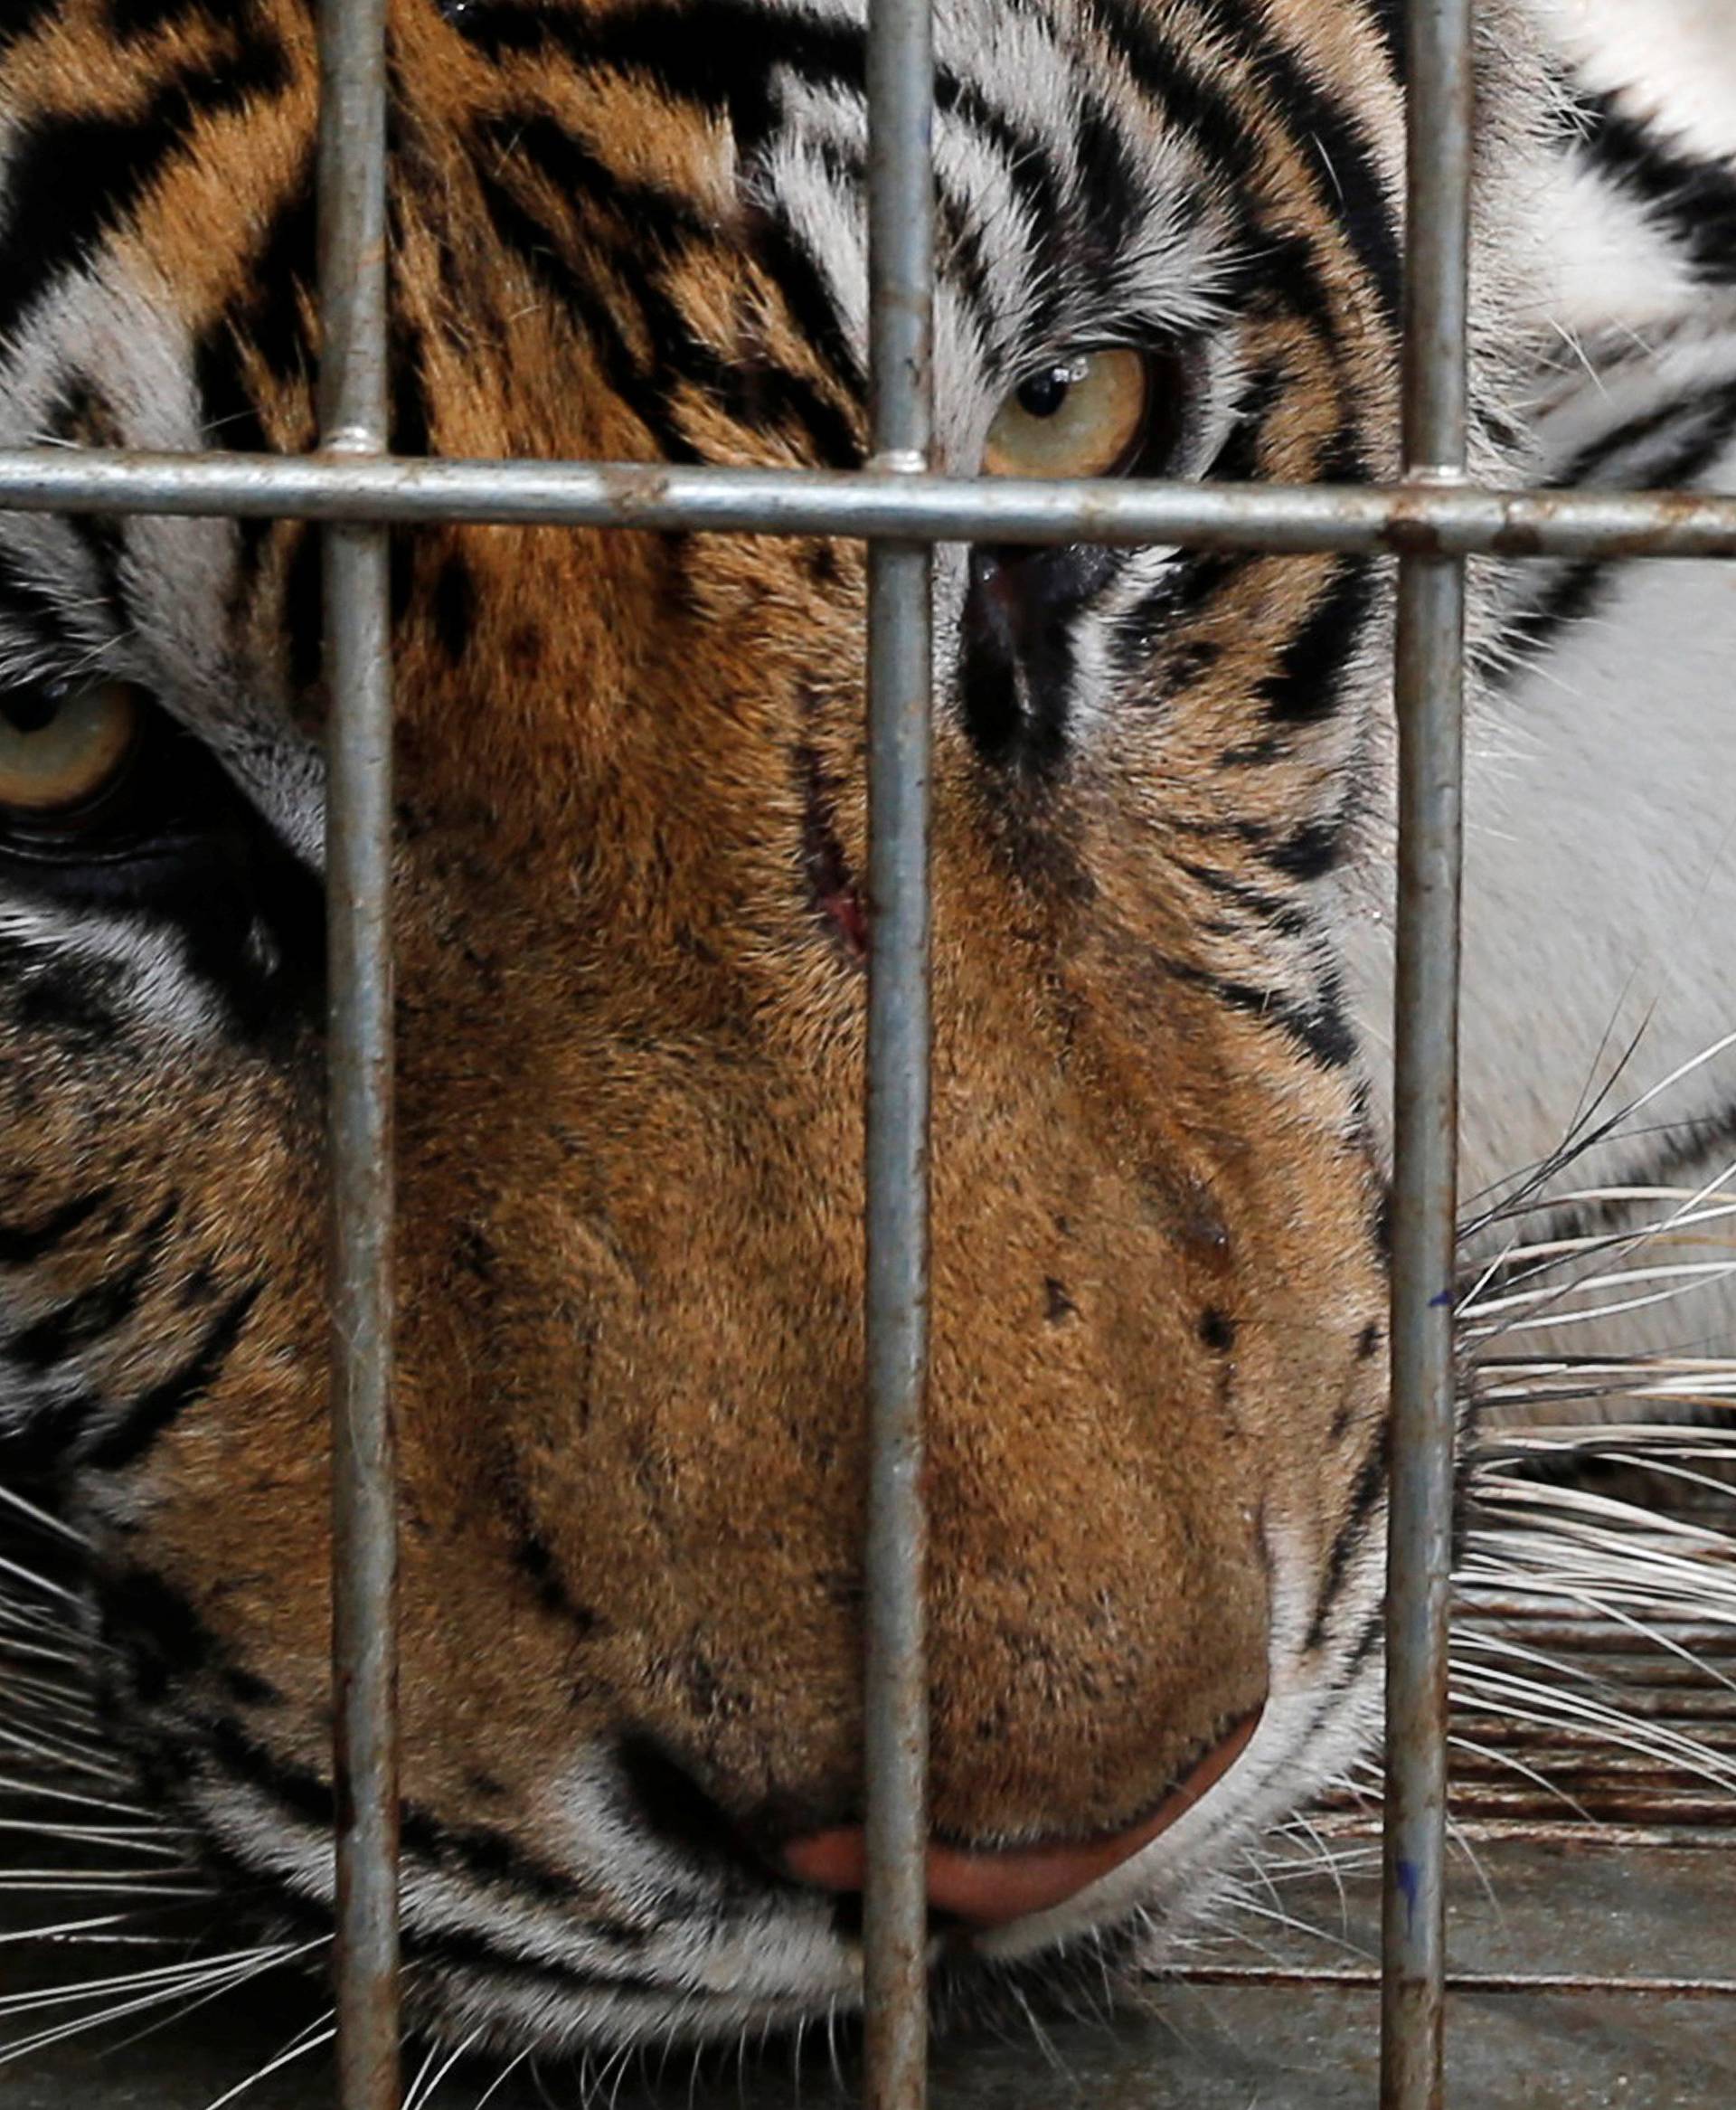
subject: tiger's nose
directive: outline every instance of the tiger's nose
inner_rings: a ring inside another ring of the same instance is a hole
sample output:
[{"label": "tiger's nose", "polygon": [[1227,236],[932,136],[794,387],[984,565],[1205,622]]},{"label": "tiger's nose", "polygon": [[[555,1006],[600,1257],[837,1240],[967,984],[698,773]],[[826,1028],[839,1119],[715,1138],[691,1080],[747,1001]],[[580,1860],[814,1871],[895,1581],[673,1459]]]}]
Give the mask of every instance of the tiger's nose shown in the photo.
[{"label": "tiger's nose", "polygon": [[[1165,1832],[1222,1778],[1246,1747],[1260,1717],[1258,1708],[1190,1768],[1153,1812],[1123,1831],[1081,1842],[979,1852],[931,1843],[927,1853],[927,1893],[929,1905],[984,1930],[1054,1908],[1108,1875]],[[782,1859],[787,1873],[815,1888],[842,1893],[860,1892],[865,1882],[866,1846],[863,1828],[852,1825],[811,1834],[785,1848]]]}]

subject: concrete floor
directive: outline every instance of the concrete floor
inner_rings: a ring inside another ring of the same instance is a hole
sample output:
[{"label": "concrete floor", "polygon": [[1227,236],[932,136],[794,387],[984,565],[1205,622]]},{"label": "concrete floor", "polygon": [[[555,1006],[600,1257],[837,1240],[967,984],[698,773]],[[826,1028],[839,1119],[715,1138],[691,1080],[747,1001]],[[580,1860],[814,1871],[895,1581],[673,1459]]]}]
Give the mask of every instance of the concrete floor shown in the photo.
[{"label": "concrete floor", "polygon": [[[1731,2110],[1736,2104],[1736,1854],[1716,1846],[1610,1848],[1586,1831],[1570,1844],[1489,1841],[1455,1875],[1451,1951],[1455,1973],[1711,1979],[1728,1990],[1673,1998],[1604,1990],[1456,1992],[1449,2007],[1449,2105],[1467,2110]],[[1372,2110],[1377,2096],[1376,1999],[1365,1985],[1287,1986],[1165,1984],[1117,2022],[1052,2022],[1008,2039],[958,2037],[939,2045],[933,2069],[935,2110],[1056,2110],[1074,2103],[1108,2110]],[[206,2110],[274,2054],[318,2009],[310,1987],[288,1977],[126,2043],[127,2025],[0,2067],[0,2105],[10,2110]],[[1257,1920],[1216,1959],[1231,1971],[1290,1964],[1361,1974],[1378,1944],[1373,1881],[1356,1876],[1342,1907],[1332,1886],[1314,1878],[1281,1888],[1282,1910],[1320,1932],[1310,1936]],[[693,2085],[685,2067],[656,2089],[633,2084],[592,2098],[629,2110],[744,2110],[744,2105],[839,2105],[851,2100],[812,2052],[797,2077],[787,2055],[769,2054]],[[254,2110],[324,2110],[332,2098],[329,2067],[315,2056],[259,2081],[242,2098]],[[552,2069],[494,2095],[495,2110],[580,2105],[586,2093],[573,2072]],[[476,2065],[451,2072],[432,2098],[433,2110],[474,2110],[495,2076]],[[21,2021],[0,2023],[0,2041],[16,2038]],[[14,1977],[0,1946],[0,1987]]]}]

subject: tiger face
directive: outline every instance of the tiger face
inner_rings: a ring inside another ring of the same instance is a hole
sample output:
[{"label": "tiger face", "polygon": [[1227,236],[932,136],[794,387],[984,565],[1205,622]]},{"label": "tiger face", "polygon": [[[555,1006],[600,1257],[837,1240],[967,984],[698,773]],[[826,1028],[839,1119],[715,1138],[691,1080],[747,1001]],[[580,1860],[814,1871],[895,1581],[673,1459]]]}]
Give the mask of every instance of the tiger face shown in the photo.
[{"label": "tiger face", "polygon": [[[863,1386],[863,554],[847,542],[440,526],[396,539],[398,1166],[406,1944],[424,2025],[548,2046],[795,2020],[856,1998],[861,1968],[848,1845],[862,1818]],[[936,1969],[1008,1966],[1086,1935],[1131,1949],[1186,1917],[1243,1836],[1343,1762],[1365,1730],[1376,1678],[1386,1400],[1381,1152],[1340,989],[1333,909],[1346,862],[1373,856],[1386,784],[1384,577],[1363,558],[981,547],[937,553],[933,1363],[929,1471]],[[321,615],[316,535],[299,524],[10,517],[0,536],[0,1468],[86,1532],[101,1702],[115,1744],[251,1898],[318,1919],[330,1897]],[[951,0],[938,19],[939,461],[953,471],[1354,479],[1393,469],[1401,114],[1388,10],[1359,0]],[[393,12],[394,446],[401,453],[853,468],[865,449],[863,31],[858,9],[756,0],[400,0]],[[297,450],[312,444],[314,45],[301,0],[36,0],[0,27],[0,435],[7,442]]]}]

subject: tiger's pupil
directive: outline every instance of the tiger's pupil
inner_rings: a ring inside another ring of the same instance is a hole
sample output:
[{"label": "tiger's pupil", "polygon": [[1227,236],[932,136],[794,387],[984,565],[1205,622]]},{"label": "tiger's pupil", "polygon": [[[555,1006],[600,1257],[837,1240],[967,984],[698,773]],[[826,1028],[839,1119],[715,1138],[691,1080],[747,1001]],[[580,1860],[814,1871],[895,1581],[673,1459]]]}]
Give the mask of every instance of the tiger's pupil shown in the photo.
[{"label": "tiger's pupil", "polygon": [[0,692],[0,822],[25,829],[97,811],[97,802],[125,777],[133,762],[146,721],[140,694],[125,682],[99,680],[85,686],[49,681]]},{"label": "tiger's pupil", "polygon": [[1160,364],[1153,353],[1125,346],[1103,346],[1052,357],[1010,388],[986,437],[982,466],[991,475],[1050,477],[1116,475],[1127,471],[1137,458],[1159,398]]},{"label": "tiger's pupil", "polygon": [[1024,382],[1016,392],[1019,407],[1029,415],[1040,419],[1050,419],[1059,412],[1077,376],[1073,369],[1057,364]]},{"label": "tiger's pupil", "polygon": [[40,733],[51,725],[60,711],[64,700],[63,694],[58,686],[44,686],[0,695],[0,715],[14,732],[24,734]]}]

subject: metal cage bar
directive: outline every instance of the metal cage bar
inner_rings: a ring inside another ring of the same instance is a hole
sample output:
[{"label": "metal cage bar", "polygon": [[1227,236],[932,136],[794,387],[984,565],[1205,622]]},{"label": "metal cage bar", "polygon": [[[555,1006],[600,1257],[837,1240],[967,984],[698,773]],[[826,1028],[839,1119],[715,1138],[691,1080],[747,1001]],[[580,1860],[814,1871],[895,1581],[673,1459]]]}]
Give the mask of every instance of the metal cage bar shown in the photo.
[{"label": "metal cage bar", "polygon": [[[1395,696],[1400,751],[1392,1305],[1392,1484],[1389,1508],[1381,2067],[1381,2110],[1441,2110],[1443,2078],[1448,1623],[1455,1462],[1454,1294],[1457,1206],[1458,972],[1466,572],[1464,557],[1421,551],[1401,558],[1398,584]],[[1402,445],[1407,477],[1448,485],[1463,478],[1467,450],[1468,269],[1474,99],[1471,0],[1410,0],[1407,11],[1409,110]]]},{"label": "metal cage bar", "polygon": [[[331,1186],[333,1628],[335,1910],[337,2093],[340,2110],[395,2110],[400,2099],[398,1861],[400,1819],[397,1704],[395,1453],[392,1413],[393,1178],[392,1143],[392,1016],[390,933],[392,729],[387,530],[382,525],[335,524],[326,527],[323,566],[329,706],[326,854]],[[319,26],[321,80],[318,185],[321,444],[332,455],[382,454],[389,444],[385,0],[322,0]]]},{"label": "metal cage bar", "polygon": [[[864,2101],[870,2110],[920,2110],[927,2097],[927,1788],[929,1717],[925,1639],[926,1520],[921,1482],[928,1348],[929,1054],[929,778],[933,544],[915,540],[879,542],[869,550],[867,750],[869,957],[865,1124],[865,1342],[870,1452],[865,1557]],[[932,440],[933,180],[932,175],[933,29],[929,0],[870,0],[868,52],[871,450],[875,467],[896,478],[928,470]]]},{"label": "metal cage bar", "polygon": [[0,449],[0,509],[313,519],[374,523],[481,523],[802,535],[827,534],[873,540],[1174,544],[1192,548],[1498,555],[1510,559],[1736,557],[1736,496],[1694,491],[1540,490],[1420,482],[1380,486],[1305,486],[967,478],[889,471],[755,470],[577,462],[297,457]]}]

